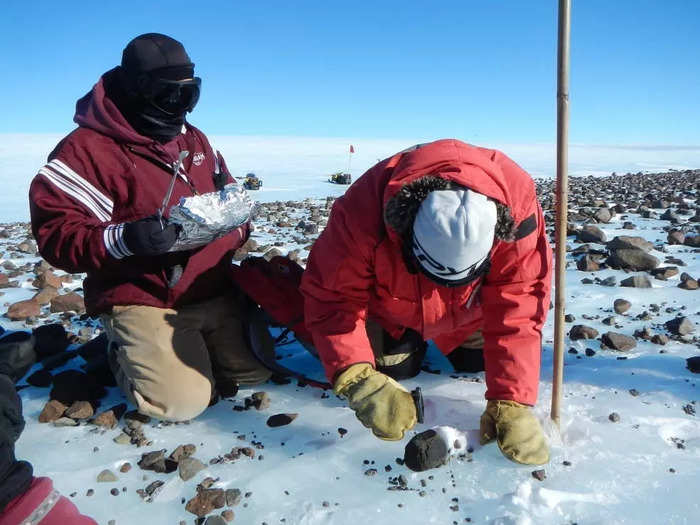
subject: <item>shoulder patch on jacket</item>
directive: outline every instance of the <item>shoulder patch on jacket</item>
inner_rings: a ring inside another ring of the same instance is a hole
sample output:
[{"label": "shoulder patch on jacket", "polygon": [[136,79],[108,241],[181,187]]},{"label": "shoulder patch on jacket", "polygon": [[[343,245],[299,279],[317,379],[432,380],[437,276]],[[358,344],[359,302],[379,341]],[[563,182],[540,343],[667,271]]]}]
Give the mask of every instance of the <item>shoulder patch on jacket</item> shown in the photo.
[{"label": "shoulder patch on jacket", "polygon": [[515,241],[519,240],[529,235],[534,232],[537,228],[537,221],[535,213],[533,213],[527,218],[520,222],[517,227],[515,233]]}]

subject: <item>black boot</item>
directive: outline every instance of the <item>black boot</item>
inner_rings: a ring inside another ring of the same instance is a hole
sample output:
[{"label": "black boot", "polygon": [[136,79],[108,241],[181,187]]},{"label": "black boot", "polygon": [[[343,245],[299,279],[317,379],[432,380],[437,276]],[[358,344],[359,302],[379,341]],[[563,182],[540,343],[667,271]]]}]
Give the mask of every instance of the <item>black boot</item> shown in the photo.
[{"label": "black boot", "polygon": [[485,367],[483,353],[483,349],[469,349],[461,347],[457,347],[454,351],[447,355],[448,360],[451,362],[456,372],[473,373],[485,371]]}]

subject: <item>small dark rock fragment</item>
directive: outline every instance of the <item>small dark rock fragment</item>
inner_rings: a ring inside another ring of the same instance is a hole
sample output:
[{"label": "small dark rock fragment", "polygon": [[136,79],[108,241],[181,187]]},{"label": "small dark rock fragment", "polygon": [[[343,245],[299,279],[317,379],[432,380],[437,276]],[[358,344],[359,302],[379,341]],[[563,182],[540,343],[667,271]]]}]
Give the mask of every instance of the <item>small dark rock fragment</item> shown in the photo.
[{"label": "small dark rock fragment", "polygon": [[619,422],[620,420],[621,419],[619,414],[615,412],[612,412],[608,417],[608,419],[612,422]]},{"label": "small dark rock fragment", "polygon": [[533,477],[534,478],[540,481],[542,481],[546,478],[546,474],[545,469],[537,469],[539,470],[535,470],[531,473]]},{"label": "small dark rock fragment", "polygon": [[283,414],[277,414],[269,417],[266,424],[270,427],[277,427],[284,426],[289,424],[299,416],[295,413],[287,413]]}]

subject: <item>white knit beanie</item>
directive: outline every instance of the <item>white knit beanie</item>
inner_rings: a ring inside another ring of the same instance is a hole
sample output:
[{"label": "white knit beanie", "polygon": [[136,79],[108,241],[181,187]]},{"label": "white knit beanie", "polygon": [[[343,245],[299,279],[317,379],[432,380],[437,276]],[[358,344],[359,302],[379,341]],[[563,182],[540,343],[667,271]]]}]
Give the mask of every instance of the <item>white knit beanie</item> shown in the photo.
[{"label": "white knit beanie", "polygon": [[470,190],[455,189],[432,191],[420,206],[413,225],[413,252],[425,273],[438,282],[455,285],[468,280],[487,258],[493,245],[497,216],[496,205],[484,195]]}]

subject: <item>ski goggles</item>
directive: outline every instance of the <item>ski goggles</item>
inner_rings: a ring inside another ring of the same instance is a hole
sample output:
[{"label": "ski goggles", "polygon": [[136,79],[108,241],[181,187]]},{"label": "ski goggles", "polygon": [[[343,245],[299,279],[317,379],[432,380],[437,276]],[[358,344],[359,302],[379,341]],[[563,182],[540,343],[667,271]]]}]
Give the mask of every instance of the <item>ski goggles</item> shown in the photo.
[{"label": "ski goggles", "polygon": [[201,84],[201,77],[192,77],[194,78],[183,80],[173,80],[162,78],[156,78],[151,80],[151,95],[149,98],[150,102],[158,109],[170,115],[179,115],[187,112],[191,112],[199,100]]}]

